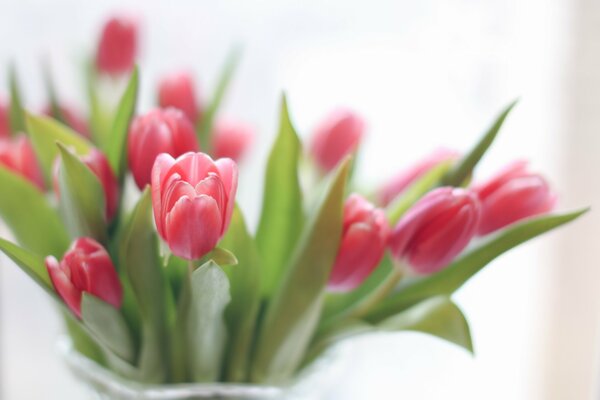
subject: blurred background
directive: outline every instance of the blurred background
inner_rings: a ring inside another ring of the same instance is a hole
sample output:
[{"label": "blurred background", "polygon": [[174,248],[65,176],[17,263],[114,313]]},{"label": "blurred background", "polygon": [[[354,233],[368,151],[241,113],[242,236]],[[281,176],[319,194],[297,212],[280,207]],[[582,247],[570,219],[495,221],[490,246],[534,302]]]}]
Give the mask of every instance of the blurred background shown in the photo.
[{"label": "blurred background", "polygon": [[[358,169],[360,182],[372,188],[439,145],[466,150],[503,107],[517,96],[521,99],[477,173],[484,178],[513,158],[530,158],[534,169],[544,171],[560,194],[562,209],[600,205],[600,3],[596,0],[488,0],[352,1],[346,0],[264,1],[122,1],[84,2],[73,0],[0,0],[0,67],[16,62],[28,107],[39,110],[46,101],[39,60],[49,57],[62,98],[81,110],[85,107],[81,66],[96,44],[101,23],[115,11],[127,11],[139,17],[142,29],[142,87],[140,112],[153,106],[156,80],[164,73],[183,68],[194,71],[202,97],[209,97],[221,66],[232,45],[243,44],[243,58],[222,112],[253,124],[260,136],[242,170],[239,199],[251,223],[257,220],[264,160],[276,129],[279,97],[286,90],[293,119],[305,138],[323,116],[336,106],[348,106],[363,114],[370,126]],[[353,361],[344,371],[343,383],[325,397],[329,399],[598,399],[600,294],[599,246],[600,214],[593,212],[576,223],[515,250],[490,265],[454,296],[471,323],[476,356],[433,338],[412,332],[361,338],[343,346],[352,346]],[[61,363],[54,346],[61,331],[60,320],[45,295],[2,255],[0,259],[0,397],[4,399],[81,399],[83,391]],[[7,83],[0,80],[0,95],[8,96]]]}]

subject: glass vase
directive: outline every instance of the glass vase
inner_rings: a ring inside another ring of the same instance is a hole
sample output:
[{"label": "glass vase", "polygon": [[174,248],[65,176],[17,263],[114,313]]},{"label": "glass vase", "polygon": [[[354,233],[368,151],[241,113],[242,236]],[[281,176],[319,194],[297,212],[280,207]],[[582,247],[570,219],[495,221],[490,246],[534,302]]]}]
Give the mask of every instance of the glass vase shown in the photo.
[{"label": "glass vase", "polygon": [[117,375],[84,356],[74,349],[69,338],[65,337],[58,342],[58,350],[73,375],[89,389],[91,399],[104,400],[218,400],[324,400],[328,398],[327,393],[331,391],[340,380],[348,363],[348,351],[344,351],[340,348],[333,348],[302,371],[289,386],[277,386],[225,383],[148,384],[130,381]]}]

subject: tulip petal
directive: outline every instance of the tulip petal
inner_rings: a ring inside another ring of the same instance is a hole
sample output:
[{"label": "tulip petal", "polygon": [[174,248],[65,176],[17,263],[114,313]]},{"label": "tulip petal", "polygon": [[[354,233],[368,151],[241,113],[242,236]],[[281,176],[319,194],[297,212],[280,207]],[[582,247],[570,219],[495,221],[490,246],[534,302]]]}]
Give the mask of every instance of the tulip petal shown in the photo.
[{"label": "tulip petal", "polygon": [[219,174],[222,180],[227,198],[227,204],[223,226],[223,232],[225,232],[229,225],[233,211],[238,183],[238,171],[237,164],[232,160],[228,158],[223,158],[216,161],[215,163],[219,171]]},{"label": "tulip petal", "polygon": [[218,173],[217,167],[211,158],[207,154],[199,152],[197,153],[189,152],[177,158],[176,163],[173,167],[172,171],[179,174],[182,178],[193,186],[195,186],[210,173]]},{"label": "tulip petal", "polygon": [[74,312],[77,317],[81,318],[81,310],[80,306],[81,302],[81,291],[74,286],[66,272],[61,268],[56,258],[50,256],[45,259],[46,267],[50,278],[55,289],[59,295],[65,302],[70,309]]},{"label": "tulip petal", "polygon": [[200,195],[193,199],[186,197],[179,199],[167,216],[165,225],[167,242],[173,254],[188,260],[192,260],[199,259],[215,247],[219,239],[222,228],[222,218],[216,202],[213,198],[205,195]]},{"label": "tulip petal", "polygon": [[153,210],[155,221],[159,234],[164,238],[164,231],[162,225],[162,220],[161,216],[162,208],[162,190],[163,192],[162,184],[164,179],[173,165],[175,164],[175,159],[168,154],[162,152],[156,159],[152,169],[151,183],[152,193],[152,198]]}]

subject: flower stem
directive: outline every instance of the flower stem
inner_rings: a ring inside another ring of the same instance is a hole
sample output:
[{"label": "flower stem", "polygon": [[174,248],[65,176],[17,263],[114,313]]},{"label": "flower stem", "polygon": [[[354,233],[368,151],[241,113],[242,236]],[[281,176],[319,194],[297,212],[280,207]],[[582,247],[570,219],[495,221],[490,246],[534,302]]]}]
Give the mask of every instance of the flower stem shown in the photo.
[{"label": "flower stem", "polygon": [[373,292],[352,311],[350,315],[351,317],[360,318],[366,315],[370,311],[379,303],[382,301],[394,290],[405,275],[405,269],[403,265],[399,264],[395,264],[390,274]]}]

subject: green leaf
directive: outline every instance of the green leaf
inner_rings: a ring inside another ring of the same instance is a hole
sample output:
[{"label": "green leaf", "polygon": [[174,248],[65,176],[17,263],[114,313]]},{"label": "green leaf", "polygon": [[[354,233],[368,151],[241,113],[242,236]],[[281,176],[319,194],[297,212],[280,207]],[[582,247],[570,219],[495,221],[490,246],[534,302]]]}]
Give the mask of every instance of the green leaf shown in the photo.
[{"label": "green leaf", "polygon": [[475,167],[484,155],[491,145],[509,113],[519,101],[515,100],[508,105],[500,114],[496,119],[492,125],[486,132],[472,150],[468,153],[458,162],[454,168],[450,170],[443,180],[442,183],[449,186],[460,186],[472,173]]},{"label": "green leaf", "polygon": [[581,210],[575,212],[559,215],[546,215],[533,218],[514,224],[490,237],[474,248],[466,252],[446,268],[435,274],[422,278],[415,279],[407,283],[373,310],[367,317],[368,321],[375,322],[380,321],[426,298],[441,295],[449,296],[486,265],[500,255],[522,243],[571,221],[577,218],[588,210]]},{"label": "green leaf", "polygon": [[166,375],[167,356],[166,351],[167,346],[166,289],[167,282],[158,251],[158,239],[154,230],[150,192],[147,188],[134,209],[126,226],[120,243],[119,264],[131,286],[140,313],[142,328],[142,341],[138,363],[142,375],[141,379],[146,382],[162,382]]},{"label": "green leaf", "polygon": [[333,176],[324,197],[311,217],[295,250],[287,265],[284,277],[267,309],[260,331],[252,371],[252,379],[256,382],[280,383],[291,377],[301,362],[305,351],[313,334],[321,312],[325,288],[341,241],[343,204],[350,165],[350,160],[346,159]]},{"label": "green leaf", "polygon": [[229,55],[223,68],[215,91],[212,96],[211,100],[203,114],[201,119],[198,120],[196,124],[196,128],[201,149],[205,152],[210,153],[212,149],[211,135],[214,122],[217,113],[236,68],[240,60],[241,52],[239,48],[234,48],[232,52]]},{"label": "green leaf", "polygon": [[139,82],[138,66],[136,66],[133,71],[127,86],[120,100],[116,113],[110,138],[107,149],[107,157],[113,170],[121,182],[127,170],[127,136],[130,122],[134,114],[136,105]]},{"label": "green leaf", "polygon": [[217,264],[222,267],[227,266],[234,266],[238,264],[238,259],[234,253],[226,249],[220,247],[216,247],[204,257],[208,260],[212,260]]},{"label": "green leaf", "polygon": [[30,114],[26,116],[28,131],[45,176],[47,185],[50,186],[52,179],[52,170],[54,162],[59,153],[56,143],[58,142],[62,144],[66,147],[74,150],[77,155],[86,155],[92,147],[92,144],[70,128],[48,117],[40,116],[34,116]]},{"label": "green leaf", "polygon": [[247,230],[241,210],[236,207],[232,216],[230,225],[227,233],[219,245],[230,248],[236,255],[238,259],[238,265],[223,268],[230,281],[232,300],[226,310],[225,315],[229,339],[226,347],[225,376],[226,381],[239,382],[247,382],[248,376],[249,364],[257,317],[260,304],[260,260],[254,240]]},{"label": "green leaf", "polygon": [[88,60],[85,67],[86,88],[90,119],[90,125],[93,137],[95,141],[103,151],[107,151],[110,143],[111,127],[113,120],[112,111],[102,104],[98,91],[98,84],[97,73],[93,60]]},{"label": "green leaf", "polygon": [[0,238],[0,250],[6,254],[16,265],[30,277],[40,286],[54,297],[57,297],[45,265],[43,257],[24,249],[4,239]]},{"label": "green leaf", "polygon": [[18,81],[17,73],[14,64],[11,64],[9,71],[9,82],[10,98],[9,119],[12,133],[24,132],[26,131],[25,120],[25,114],[21,92]]},{"label": "green leaf", "polygon": [[218,380],[222,365],[224,348],[226,341],[227,332],[224,322],[224,311],[230,300],[229,283],[227,276],[215,262],[209,261],[191,273],[191,294],[189,311],[187,321],[187,350],[190,356],[190,368],[191,376],[194,382],[213,382]]},{"label": "green leaf", "polygon": [[391,225],[395,225],[400,219],[410,208],[417,201],[428,192],[437,186],[442,178],[449,170],[452,166],[453,161],[449,161],[447,162],[443,162],[434,167],[413,183],[404,191],[392,201],[386,209],[386,214]]},{"label": "green leaf", "polygon": [[285,266],[293,251],[302,229],[304,219],[302,201],[302,195],[298,173],[298,163],[301,151],[301,145],[298,137],[290,120],[286,100],[284,96],[282,102],[279,132],[270,154],[266,170],[263,199],[263,205],[256,238],[259,251],[262,260],[263,296],[267,297],[273,294],[283,275]]},{"label": "green leaf", "polygon": [[105,195],[101,184],[96,175],[74,154],[59,143],[61,158],[61,163],[59,177],[60,199],[59,203],[62,217],[68,230],[73,238],[80,237],[91,237],[103,243],[107,241],[107,228],[105,218]]},{"label": "green leaf", "polygon": [[473,349],[470,331],[468,323],[461,310],[446,296],[437,296],[425,300],[401,312],[382,321],[378,326],[380,330],[389,331],[411,330],[430,334],[438,337],[460,346],[472,353]]},{"label": "green leaf", "polygon": [[53,118],[66,125],[68,124],[62,112],[61,106],[58,97],[55,85],[52,76],[51,69],[49,64],[46,59],[46,61],[42,63],[43,71],[43,77],[48,99],[49,100],[50,112]]},{"label": "green leaf", "polygon": [[120,358],[130,363],[133,362],[135,354],[132,339],[129,330],[125,321],[118,309],[96,297],[88,293],[84,292],[82,295],[81,306],[81,313],[83,322],[89,330],[93,337],[113,352]]},{"label": "green leaf", "polygon": [[65,229],[60,220],[58,213],[51,207],[43,193],[29,182],[0,165],[0,186],[4,194],[0,196],[0,217],[9,228],[18,242],[24,247],[32,252],[42,256],[51,255],[58,257],[62,255],[70,243]]}]

